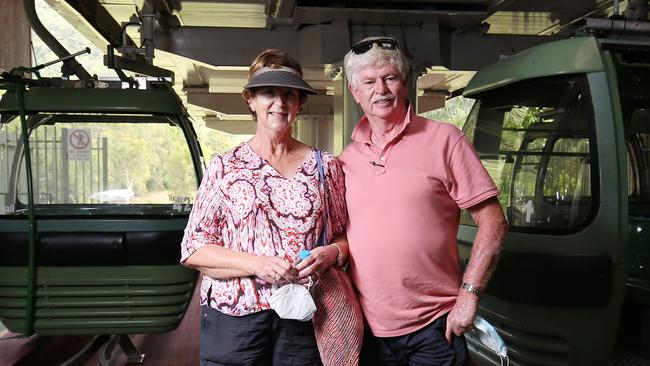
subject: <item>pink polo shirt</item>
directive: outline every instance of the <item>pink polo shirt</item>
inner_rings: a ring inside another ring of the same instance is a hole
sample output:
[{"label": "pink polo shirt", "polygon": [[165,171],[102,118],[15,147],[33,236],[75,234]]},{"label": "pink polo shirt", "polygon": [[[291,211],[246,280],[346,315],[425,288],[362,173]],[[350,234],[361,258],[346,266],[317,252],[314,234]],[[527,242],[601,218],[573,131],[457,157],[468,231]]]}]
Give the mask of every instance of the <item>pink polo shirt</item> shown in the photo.
[{"label": "pink polo shirt", "polygon": [[345,175],[346,195],[349,219],[347,229],[350,250],[351,278],[359,292],[360,302],[371,331],[375,336],[384,337],[405,335],[421,328],[450,311],[456,300],[461,279],[456,238],[459,221],[460,208],[468,208],[498,194],[497,189],[468,140],[455,126],[422,118],[413,113],[409,108],[399,134],[382,151],[371,143],[369,122],[364,116],[354,130],[351,143],[346,147],[339,158]]}]

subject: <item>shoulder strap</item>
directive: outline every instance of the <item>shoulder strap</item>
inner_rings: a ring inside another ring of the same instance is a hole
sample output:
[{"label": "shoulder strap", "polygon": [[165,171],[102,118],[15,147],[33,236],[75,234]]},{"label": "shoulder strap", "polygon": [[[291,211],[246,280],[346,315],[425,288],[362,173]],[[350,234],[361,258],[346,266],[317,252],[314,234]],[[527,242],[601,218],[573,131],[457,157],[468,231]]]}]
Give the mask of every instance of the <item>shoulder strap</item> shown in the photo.
[{"label": "shoulder strap", "polygon": [[322,230],[317,243],[317,246],[321,246],[325,244],[327,240],[327,224],[329,220],[329,207],[328,196],[327,183],[323,165],[322,160],[322,150],[316,148],[316,155],[317,167],[319,175],[319,179],[321,187],[320,191],[323,192],[322,200],[321,200],[323,207],[323,225]]}]

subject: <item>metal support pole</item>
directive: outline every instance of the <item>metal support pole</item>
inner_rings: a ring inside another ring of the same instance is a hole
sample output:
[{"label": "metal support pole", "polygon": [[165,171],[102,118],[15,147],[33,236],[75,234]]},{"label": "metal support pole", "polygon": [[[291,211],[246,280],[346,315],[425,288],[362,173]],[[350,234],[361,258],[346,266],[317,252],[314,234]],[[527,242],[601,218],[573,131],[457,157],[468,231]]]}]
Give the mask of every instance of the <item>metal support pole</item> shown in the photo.
[{"label": "metal support pole", "polygon": [[[421,75],[426,71],[425,67],[412,65],[409,71],[407,87],[408,89],[409,100],[411,101],[411,107],[416,114],[419,110],[418,103],[418,80]],[[410,61],[414,63],[414,59]]]},{"label": "metal support pole", "polygon": [[103,137],[102,141],[103,141],[101,153],[102,155],[102,182],[103,186],[102,190],[104,191],[108,190],[108,138],[104,137]]},{"label": "metal support pole", "polygon": [[62,155],[61,166],[61,185],[62,185],[61,189],[63,196],[61,202],[66,204],[70,202],[69,181],[69,172],[68,149],[68,128],[61,128],[61,151]]},{"label": "metal support pole", "polygon": [[25,115],[24,85],[20,84],[14,84],[14,90],[16,94],[21,122],[23,143],[25,160],[25,166],[27,182],[28,198],[28,218],[29,222],[28,259],[27,293],[25,315],[25,320],[23,330],[23,334],[27,336],[33,335],[35,306],[35,285],[36,279],[35,256],[36,226],[34,207],[32,166],[28,132],[29,132]]},{"label": "metal support pole", "polygon": [[343,137],[343,149],[351,140],[352,131],[363,114],[361,109],[356,102],[348,87],[348,78],[344,75],[342,92],[343,90]]}]

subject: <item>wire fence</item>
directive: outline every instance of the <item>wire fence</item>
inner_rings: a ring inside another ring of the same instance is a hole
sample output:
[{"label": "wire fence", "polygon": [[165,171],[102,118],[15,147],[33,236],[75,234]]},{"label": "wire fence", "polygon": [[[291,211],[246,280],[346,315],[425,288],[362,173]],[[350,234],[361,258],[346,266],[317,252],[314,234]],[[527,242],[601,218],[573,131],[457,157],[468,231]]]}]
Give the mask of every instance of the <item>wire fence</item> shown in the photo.
[{"label": "wire fence", "polygon": [[[90,145],[85,159],[70,156],[69,145],[73,141],[72,129],[53,126],[40,126],[32,131],[29,140],[32,157],[32,165],[34,180],[34,202],[40,204],[90,203],[98,200],[95,193],[108,190],[108,142],[106,137],[97,136],[84,142]],[[19,127],[15,123],[14,126],[1,125],[0,130],[0,206],[4,206],[5,210],[11,210],[11,206],[19,202],[25,203],[27,194],[25,174],[24,151]]]}]

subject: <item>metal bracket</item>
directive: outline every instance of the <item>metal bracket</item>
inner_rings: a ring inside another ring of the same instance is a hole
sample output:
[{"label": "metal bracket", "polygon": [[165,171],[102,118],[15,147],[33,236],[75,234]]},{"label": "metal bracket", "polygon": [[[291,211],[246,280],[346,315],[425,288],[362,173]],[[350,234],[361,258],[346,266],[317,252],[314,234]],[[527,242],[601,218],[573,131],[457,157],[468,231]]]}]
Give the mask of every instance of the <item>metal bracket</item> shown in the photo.
[{"label": "metal bracket", "polygon": [[145,354],[140,353],[132,342],[128,335],[122,334],[120,335],[96,335],[78,352],[59,366],[82,366],[88,364],[88,362],[96,353],[99,362],[101,366],[111,366],[116,364],[121,358],[113,352],[118,344],[128,359],[125,364],[141,364],[144,362]]},{"label": "metal bracket", "polygon": [[88,343],[78,352],[70,358],[61,364],[60,366],[81,366],[86,364],[103,344],[109,340],[109,337],[106,335],[97,335],[92,338],[92,340]]},{"label": "metal bracket", "polygon": [[98,353],[98,357],[100,365],[105,366],[111,366],[115,364],[119,358],[112,354],[118,344],[127,357],[126,364],[141,364],[144,362],[145,354],[140,353],[132,342],[129,336],[124,334],[119,335],[114,335],[110,337],[110,340],[103,344]]},{"label": "metal bracket", "polygon": [[[128,22],[123,22],[121,26],[121,45],[117,47],[110,44],[107,47],[107,53],[104,57],[104,64],[108,67],[115,70],[123,81],[128,81],[126,76],[121,70],[127,70],[146,75],[163,78],[169,78],[173,79],[174,75],[172,71],[160,68],[153,65],[154,52],[155,48],[154,37],[155,15],[151,14],[143,14],[139,13],[132,15]],[[129,45],[126,29],[132,26],[136,26],[140,27],[140,46]],[[123,55],[121,56],[115,55],[115,49]]]},{"label": "metal bracket", "polygon": [[[2,74],[3,77],[12,78],[23,78],[26,73],[34,73],[37,78],[41,78],[39,71],[44,68],[62,61],[66,65],[70,60],[74,60],[75,57],[86,53],[90,54],[91,52],[90,48],[86,47],[84,50],[77,52],[43,64],[37,65],[33,67],[25,67],[21,66],[14,68],[7,73]],[[75,73],[68,70],[70,72],[64,72],[64,76],[67,77]],[[62,67],[62,70],[66,69],[66,67]]]},{"label": "metal bracket", "polygon": [[650,22],[644,21],[631,20],[623,18],[610,18],[606,19],[594,18],[585,18],[586,25],[576,31],[576,35],[583,35],[588,34],[603,37],[613,37],[620,38],[625,36],[630,37],[642,37],[650,34]]},{"label": "metal bracket", "polygon": [[115,55],[113,47],[109,45],[107,49],[107,55],[104,56],[104,62],[106,66],[117,71],[126,70],[132,71],[138,73],[155,77],[163,77],[174,78],[174,74],[172,71],[145,63],[141,60],[136,60]]}]

